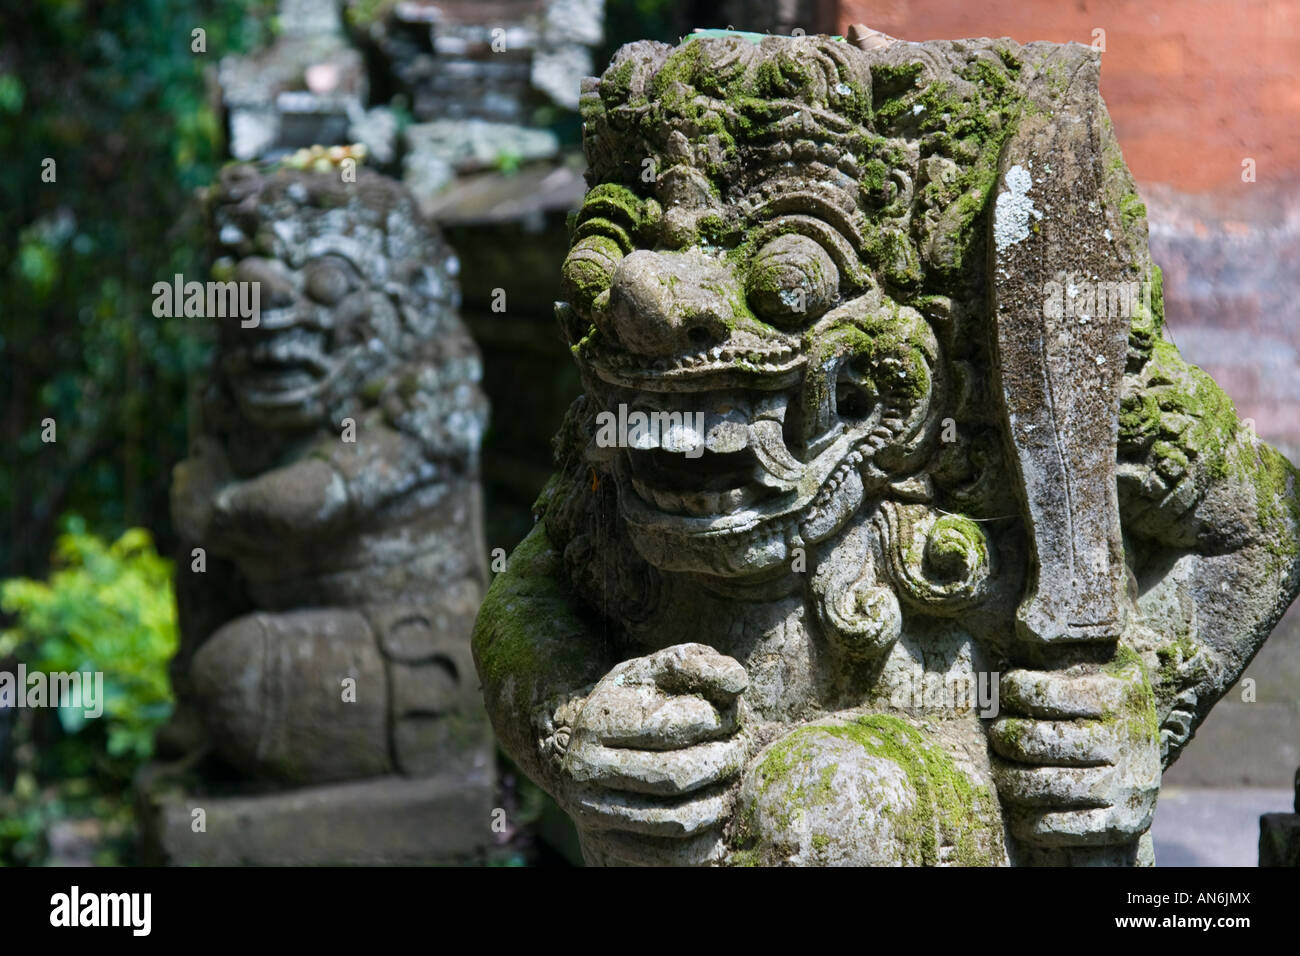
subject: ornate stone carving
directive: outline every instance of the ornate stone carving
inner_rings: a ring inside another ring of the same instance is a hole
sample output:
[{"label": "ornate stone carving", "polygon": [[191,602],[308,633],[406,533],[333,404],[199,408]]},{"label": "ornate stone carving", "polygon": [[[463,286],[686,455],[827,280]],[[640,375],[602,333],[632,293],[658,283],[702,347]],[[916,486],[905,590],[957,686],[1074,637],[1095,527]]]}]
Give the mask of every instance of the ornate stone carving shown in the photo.
[{"label": "ornate stone carving", "polygon": [[[329,803],[320,821],[351,812],[350,833],[309,832],[272,830],[249,844],[262,861],[393,861],[484,840],[493,780],[490,732],[474,680],[468,637],[486,578],[477,454],[486,415],[477,351],[459,319],[454,257],[401,185],[362,169],[350,183],[339,173],[234,165],[224,170],[212,203],[216,279],[260,283],[259,321],[221,320],[213,373],[202,395],[202,418],[191,457],[176,468],[172,512],[188,547],[177,577],[184,643],[174,668],[183,727],[255,790],[297,787],[295,799]],[[374,831],[365,817],[381,811],[405,819],[406,834]],[[324,785],[372,779],[369,790],[329,791]],[[205,549],[207,569],[193,571],[189,546]],[[440,827],[462,836],[429,842]],[[450,805],[433,791],[460,792]]]},{"label": "ornate stone carving", "polygon": [[[1027,864],[1151,862],[1148,833],[1161,773],[1255,652],[1300,586],[1300,501],[1294,468],[1244,426],[1213,381],[1183,361],[1164,332],[1159,271],[1148,257],[1145,217],[1098,93],[1099,54],[1083,46],[982,40],[853,46],[836,38],[733,35],[627,45],[582,96],[590,190],[576,219],[558,315],[586,385],[557,436],[557,473],[537,502],[538,524],[493,583],[475,626],[475,656],[498,737],[516,761],[576,819],[590,862]],[[624,447],[610,447],[613,415],[629,424]]]}]

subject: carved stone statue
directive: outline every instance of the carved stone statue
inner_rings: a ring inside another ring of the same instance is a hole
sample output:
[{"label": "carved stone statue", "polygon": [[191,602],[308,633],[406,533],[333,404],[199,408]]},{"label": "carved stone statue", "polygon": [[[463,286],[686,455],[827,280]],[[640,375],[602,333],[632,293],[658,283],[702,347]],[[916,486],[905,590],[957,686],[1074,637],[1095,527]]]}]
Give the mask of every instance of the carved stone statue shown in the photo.
[{"label": "carved stone statue", "polygon": [[1098,92],[1099,54],[1085,46],[986,40],[901,43],[876,33],[867,50],[831,37],[696,36],[675,47],[645,41],[624,47],[582,97],[590,189],[575,222],[558,315],[586,385],[557,438],[557,472],[536,503],[539,521],[492,584],[476,624],[473,649],[497,735],[517,763],[575,819],[590,863],[863,864],[1150,864],[1150,826],[1162,772],[1259,647],[1300,586],[1300,499],[1294,467],[1239,422],[1230,401],[1207,375],[1183,362],[1164,330],[1159,270],[1149,261],[1145,215]]},{"label": "carved stone statue", "polygon": [[183,640],[174,668],[182,727],[217,757],[202,777],[217,792],[286,794],[279,804],[263,796],[270,824],[250,836],[248,800],[220,819],[231,831],[215,838],[213,811],[207,810],[207,841],[197,834],[169,851],[175,857],[228,862],[207,849],[233,839],[255,861],[386,862],[457,856],[489,833],[493,780],[491,735],[474,674],[468,636],[486,579],[477,455],[486,416],[477,350],[457,315],[456,259],[401,185],[363,169],[348,183],[344,168],[319,171],[234,165],[224,170],[212,204],[216,280],[258,284],[260,313],[255,319],[219,319],[219,343],[192,455],[175,469],[172,513],[188,549],[177,573]]}]

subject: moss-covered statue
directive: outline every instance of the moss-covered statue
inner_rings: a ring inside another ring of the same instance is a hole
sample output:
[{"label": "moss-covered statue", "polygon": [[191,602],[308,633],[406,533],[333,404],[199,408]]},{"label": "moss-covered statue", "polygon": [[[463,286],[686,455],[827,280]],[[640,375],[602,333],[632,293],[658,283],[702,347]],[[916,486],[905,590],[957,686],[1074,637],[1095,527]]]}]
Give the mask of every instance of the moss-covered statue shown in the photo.
[{"label": "moss-covered statue", "polygon": [[1238,421],[1229,400],[1205,374],[1183,362],[1163,331],[1159,273],[1148,257],[1146,220],[1098,92],[1099,54],[1084,46],[987,40],[853,45],[837,38],[700,35],[675,48],[645,41],[624,47],[582,97],[590,190],[576,219],[558,314],[586,383],[557,440],[558,472],[537,501],[538,523],[488,590],[473,645],[494,727],[511,756],[575,818],[591,863],[866,864],[1146,864],[1160,775],[1259,647],[1300,585],[1296,471]]},{"label": "moss-covered statue", "polygon": [[[259,316],[221,319],[214,371],[204,391],[193,454],[176,469],[172,510],[186,548],[177,572],[183,643],[174,670],[182,717],[176,729],[211,750],[201,776],[212,792],[271,793],[296,786],[283,803],[238,804],[223,815],[207,802],[207,837],[180,832],[167,852],[174,858],[227,862],[389,862],[423,859],[488,832],[492,793],[492,747],[469,651],[470,628],[486,582],[477,455],[486,414],[477,350],[459,318],[454,256],[399,183],[321,159],[315,171],[233,164],[224,171],[211,202],[216,279],[258,285]],[[369,789],[318,790],[323,784],[371,780]]]}]

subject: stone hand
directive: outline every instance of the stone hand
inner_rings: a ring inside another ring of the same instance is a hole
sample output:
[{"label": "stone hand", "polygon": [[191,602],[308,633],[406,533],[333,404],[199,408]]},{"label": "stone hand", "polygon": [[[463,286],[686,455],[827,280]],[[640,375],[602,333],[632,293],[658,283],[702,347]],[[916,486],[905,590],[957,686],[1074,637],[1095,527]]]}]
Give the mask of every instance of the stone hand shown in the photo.
[{"label": "stone hand", "polygon": [[618,665],[597,684],[575,718],[562,764],[570,812],[587,826],[662,836],[688,836],[722,822],[728,811],[728,798],[721,784],[739,775],[747,753],[738,718],[738,701],[748,682],[742,665],[702,644],[680,644]]},{"label": "stone hand", "polygon": [[213,540],[255,550],[276,550],[296,538],[309,538],[335,526],[348,510],[348,492],[342,477],[328,464],[320,459],[308,458],[292,465],[268,471],[248,481],[229,484],[217,494],[213,503],[209,529]]},{"label": "stone hand", "polygon": [[1122,649],[1116,663],[1100,668],[1073,667],[1062,671],[1014,670],[1002,676],[1001,693],[1004,713],[990,728],[995,778],[1003,803],[1009,807],[1013,836],[1038,847],[1092,847],[1125,844],[1138,839],[1151,824],[1160,780],[1160,742],[1151,687],[1139,659]]},{"label": "stone hand", "polygon": [[191,455],[174,467],[171,494],[171,505],[175,525],[183,540],[191,542],[205,541],[208,537],[214,502],[219,492],[234,479],[226,454],[220,442],[208,436],[200,436],[195,440]]}]

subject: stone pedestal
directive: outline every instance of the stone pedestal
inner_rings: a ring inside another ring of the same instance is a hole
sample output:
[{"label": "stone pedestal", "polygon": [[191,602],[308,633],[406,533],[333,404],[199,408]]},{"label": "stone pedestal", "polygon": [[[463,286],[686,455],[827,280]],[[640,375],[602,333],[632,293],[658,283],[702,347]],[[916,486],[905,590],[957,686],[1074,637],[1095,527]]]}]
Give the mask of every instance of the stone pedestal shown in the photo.
[{"label": "stone pedestal", "polygon": [[487,860],[495,783],[488,750],[482,751],[481,765],[463,774],[414,779],[385,777],[274,792],[224,793],[182,789],[171,768],[152,764],[140,777],[138,793],[140,817],[145,821],[142,859],[156,865],[246,866],[477,864]]},{"label": "stone pedestal", "polygon": [[1300,770],[1297,770],[1295,813],[1277,813],[1263,814],[1260,819],[1259,862],[1260,867],[1300,867]]}]

